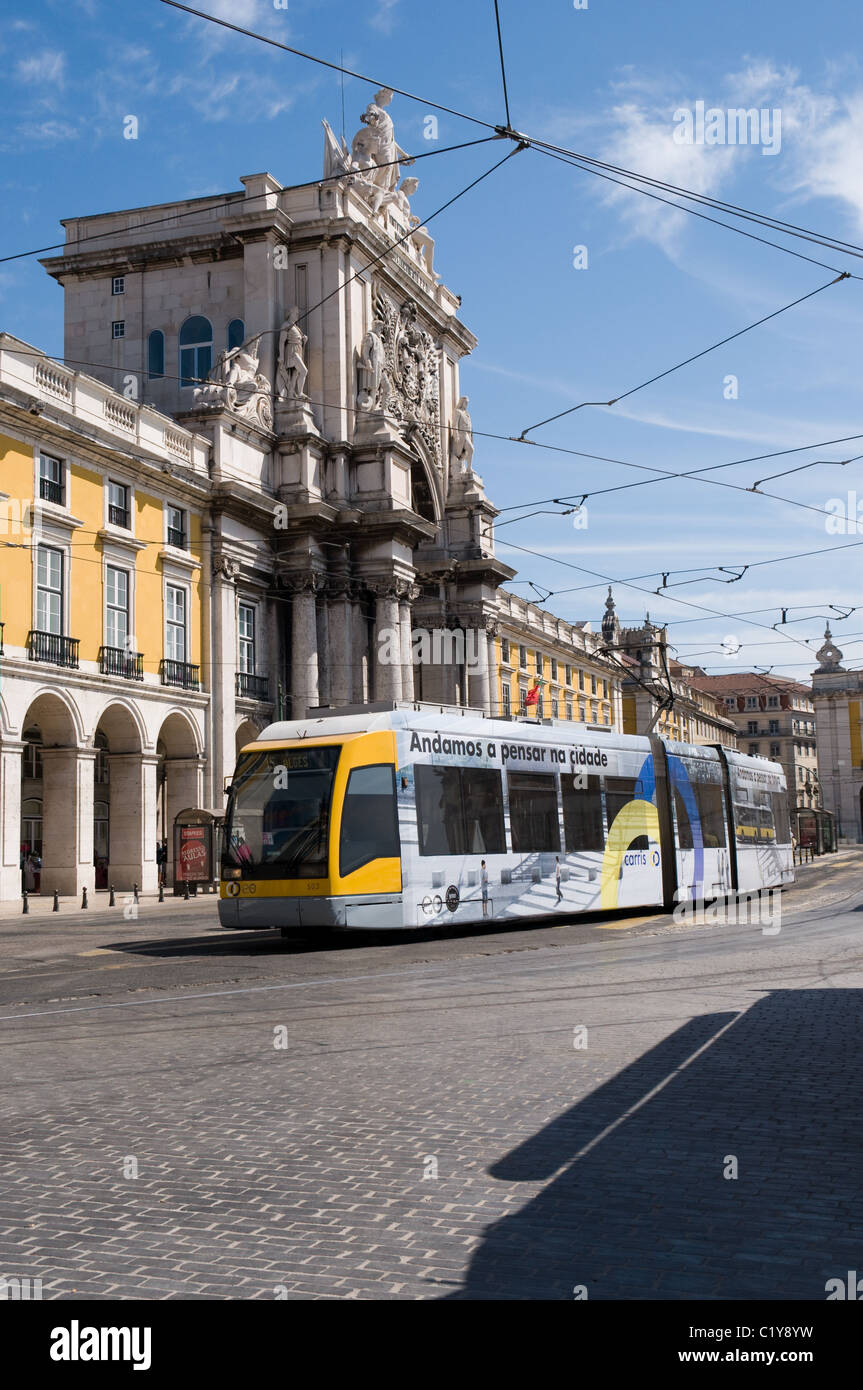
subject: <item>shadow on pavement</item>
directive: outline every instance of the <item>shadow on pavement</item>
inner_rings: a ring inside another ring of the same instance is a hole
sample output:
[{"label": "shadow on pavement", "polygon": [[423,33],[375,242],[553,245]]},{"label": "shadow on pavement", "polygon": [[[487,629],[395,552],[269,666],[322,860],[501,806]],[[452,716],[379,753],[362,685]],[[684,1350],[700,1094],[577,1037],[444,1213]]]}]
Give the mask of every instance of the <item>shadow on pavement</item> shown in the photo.
[{"label": "shadow on pavement", "polygon": [[[490,1167],[490,1175],[502,1181],[548,1184],[520,1210],[489,1227],[472,1260],[464,1285],[448,1299],[573,1299],[582,1285],[589,1299],[824,1299],[826,1281],[861,1266],[860,1192],[863,1176],[860,1061],[863,990],[776,991],[741,1014],[719,1013],[697,1017]],[[731,1155],[738,1161],[737,1179],[723,1177]]]},{"label": "shadow on pavement", "polygon": [[346,951],[372,946],[382,947],[427,942],[477,938],[481,939],[557,930],[565,926],[596,926],[611,920],[624,925],[629,916],[642,923],[645,913],[661,916],[662,908],[635,908],[627,912],[579,914],[566,915],[554,920],[545,919],[477,922],[442,927],[391,929],[377,931],[355,928],[339,931],[312,928],[292,930],[288,936],[282,937],[277,929],[249,931],[211,926],[204,935],[164,937],[147,940],[120,940],[103,942],[105,948],[136,954],[162,956],[218,956],[276,954],[302,954],[319,952]]}]

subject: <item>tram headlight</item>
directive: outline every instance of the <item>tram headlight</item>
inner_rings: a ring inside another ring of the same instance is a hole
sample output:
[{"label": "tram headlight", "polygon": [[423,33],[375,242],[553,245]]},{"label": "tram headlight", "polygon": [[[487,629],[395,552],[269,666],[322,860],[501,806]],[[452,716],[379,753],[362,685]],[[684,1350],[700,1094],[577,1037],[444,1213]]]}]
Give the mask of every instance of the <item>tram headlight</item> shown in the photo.
[{"label": "tram headlight", "polygon": [[239,868],[234,868],[225,871],[223,875],[225,879],[240,879],[242,876],[242,870]]}]

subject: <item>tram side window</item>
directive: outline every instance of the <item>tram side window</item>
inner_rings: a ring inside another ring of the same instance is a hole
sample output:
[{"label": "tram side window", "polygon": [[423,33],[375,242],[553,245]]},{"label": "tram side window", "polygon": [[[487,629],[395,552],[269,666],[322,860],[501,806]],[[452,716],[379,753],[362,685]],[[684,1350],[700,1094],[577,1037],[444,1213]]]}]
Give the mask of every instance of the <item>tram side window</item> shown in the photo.
[{"label": "tram side window", "polygon": [[416,765],[415,772],[419,851],[422,856],[505,853],[506,848],[501,775],[497,770]]},{"label": "tram side window", "polygon": [[486,769],[461,769],[467,852],[472,854],[495,853],[506,853],[506,847],[501,776],[498,771]]},{"label": "tram side window", "polygon": [[695,799],[701,823],[702,839],[705,848],[725,847],[727,843],[724,810],[724,794],[722,785],[718,783],[699,781],[694,784]]},{"label": "tram side window", "polygon": [[512,844],[513,851],[522,853],[549,851],[559,852],[561,847],[556,786],[556,779],[553,774],[514,773],[507,773]]},{"label": "tram side window", "polygon": [[787,796],[785,792],[770,793],[772,803],[777,842],[784,845],[791,843],[791,831]]},{"label": "tram side window", "polygon": [[341,876],[347,875],[375,859],[399,857],[400,852],[395,793],[394,769],[390,763],[353,769],[349,776],[342,815],[339,868]]},{"label": "tram side window", "polygon": [[[630,802],[635,799],[643,799],[641,782],[637,779],[626,777],[607,777],[605,783],[607,815],[609,830],[619,812]],[[648,849],[649,841],[647,836],[642,835],[632,841],[630,848],[635,850]]]},{"label": "tram side window", "polygon": [[422,856],[464,854],[466,850],[464,820],[462,812],[460,769],[452,767],[438,767],[418,764],[415,769],[415,779],[418,825],[419,851]]},{"label": "tram side window", "polygon": [[600,776],[591,774],[577,773],[572,775],[564,774],[560,777],[563,803],[565,844],[567,853],[604,849],[605,840],[604,835]]},{"label": "tram side window", "polygon": [[694,844],[691,824],[685,801],[676,786],[673,791],[677,842],[677,848],[681,850],[691,850]]}]

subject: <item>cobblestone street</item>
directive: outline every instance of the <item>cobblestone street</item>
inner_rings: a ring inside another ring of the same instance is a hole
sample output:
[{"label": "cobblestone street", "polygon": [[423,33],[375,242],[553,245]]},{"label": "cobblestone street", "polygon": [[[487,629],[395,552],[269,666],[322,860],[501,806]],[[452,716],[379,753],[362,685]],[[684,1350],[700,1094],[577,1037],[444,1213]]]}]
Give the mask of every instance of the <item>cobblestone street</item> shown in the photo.
[{"label": "cobblestone street", "polygon": [[859,1267],[861,951],[859,852],[807,872],[785,899],[781,933],[763,936],[756,926],[680,927],[664,917],[573,922],[561,927],[372,940],[353,936],[322,950],[311,941],[219,932],[207,903],[143,910],[137,923],[107,914],[83,928],[5,922],[0,936],[3,1044],[0,1275],[42,1279],[44,1298],[165,1299],[517,1299],[521,1298],[824,1299],[825,1280]]}]

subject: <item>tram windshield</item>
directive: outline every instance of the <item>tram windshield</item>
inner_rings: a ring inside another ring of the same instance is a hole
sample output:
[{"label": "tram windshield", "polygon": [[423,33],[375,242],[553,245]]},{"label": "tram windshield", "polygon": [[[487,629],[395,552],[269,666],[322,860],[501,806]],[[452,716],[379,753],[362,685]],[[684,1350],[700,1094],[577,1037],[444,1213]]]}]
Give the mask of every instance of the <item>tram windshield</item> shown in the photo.
[{"label": "tram windshield", "polygon": [[335,772],[341,748],[337,746],[269,750],[241,755],[234,777],[226,815],[222,865],[224,877],[247,876],[286,878],[320,877],[327,875],[330,813]]}]

